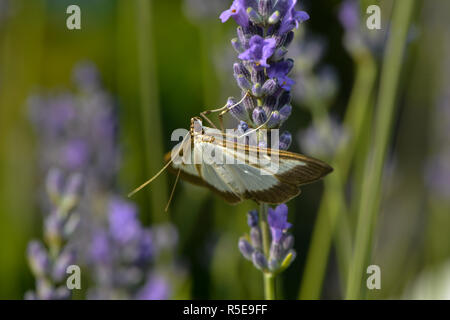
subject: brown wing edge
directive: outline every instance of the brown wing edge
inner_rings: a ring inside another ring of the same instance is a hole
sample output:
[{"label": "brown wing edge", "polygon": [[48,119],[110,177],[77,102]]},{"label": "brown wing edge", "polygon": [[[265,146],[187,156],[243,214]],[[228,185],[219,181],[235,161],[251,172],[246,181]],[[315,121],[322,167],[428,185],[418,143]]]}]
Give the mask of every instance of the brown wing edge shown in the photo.
[{"label": "brown wing edge", "polygon": [[[182,170],[180,171],[180,177],[184,180],[198,186],[206,187],[221,197],[229,203],[235,205],[243,200],[237,196],[233,193],[229,192],[224,192],[220,191],[213,186],[207,183],[201,178],[197,176],[192,175]],[[167,152],[164,158],[166,164],[171,158],[171,152]],[[178,170],[171,165],[168,168],[169,171],[174,174],[177,174]]]},{"label": "brown wing edge", "polygon": [[[246,191],[242,198],[253,200],[259,203],[278,204],[286,202],[296,197],[301,193],[300,186],[312,183],[324,177],[333,171],[333,168],[327,164],[317,159],[309,157],[299,154],[280,150],[279,153],[280,158],[295,159],[305,162],[309,166],[298,166],[286,173],[274,176],[281,182],[268,190],[260,191]],[[231,204],[236,204],[243,201],[233,193],[229,192],[222,192],[218,190],[211,185],[207,183],[201,178],[187,173],[182,170],[180,174],[181,178],[191,183],[208,188]],[[171,158],[171,151],[164,156],[166,164]],[[177,169],[169,165],[169,170],[176,175]]]}]

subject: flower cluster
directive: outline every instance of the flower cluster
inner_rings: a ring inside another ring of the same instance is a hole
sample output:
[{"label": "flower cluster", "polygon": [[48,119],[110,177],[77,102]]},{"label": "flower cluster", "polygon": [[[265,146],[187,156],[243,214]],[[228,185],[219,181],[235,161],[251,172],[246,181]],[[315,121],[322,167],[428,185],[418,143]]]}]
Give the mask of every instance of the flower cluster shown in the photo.
[{"label": "flower cluster", "polygon": [[297,254],[293,248],[294,238],[287,230],[292,226],[287,220],[288,213],[288,209],[285,204],[281,204],[274,209],[268,208],[268,222],[271,232],[270,257],[266,257],[263,252],[263,247],[261,231],[259,224],[259,218],[257,210],[253,210],[248,213],[248,224],[250,228],[250,242],[246,237],[242,237],[239,241],[239,248],[243,256],[247,259],[253,262],[255,267],[264,272],[279,273],[286,269],[295,258]]},{"label": "flower cluster", "polygon": [[65,172],[79,172],[85,175],[88,189],[99,188],[106,189],[111,186],[119,168],[119,154],[117,146],[117,122],[113,100],[109,94],[102,88],[99,74],[93,64],[87,62],[79,64],[74,70],[73,78],[76,89],[76,93],[69,92],[45,95],[34,95],[29,100],[29,104],[32,121],[38,133],[39,145],[39,160],[44,172],[54,167],[59,168]]},{"label": "flower cluster", "polygon": [[45,218],[44,225],[44,243],[38,240],[34,240],[29,243],[27,251],[27,256],[30,268],[36,280],[36,291],[29,291],[26,295],[26,299],[53,300],[66,299],[70,298],[71,294],[65,283],[66,277],[66,269],[76,261],[76,252],[69,241],[74,233],[79,223],[79,215],[74,211],[78,203],[81,193],[81,176],[77,174],[72,175],[68,178],[66,183],[64,183],[62,173],[56,170],[51,170],[47,177],[47,192],[52,204],[52,208],[50,214]]},{"label": "flower cluster", "polygon": [[[164,276],[152,270],[152,266],[162,250],[171,250],[176,242],[177,234],[173,226],[161,226],[150,229],[143,228],[138,219],[136,206],[120,198],[114,197],[109,202],[108,221],[104,227],[98,229],[93,233],[90,251],[90,265],[96,280],[96,286],[89,291],[89,299],[138,299],[143,300],[152,299],[167,299],[170,295],[170,286]],[[173,240],[168,244],[161,244],[160,238],[161,232],[154,231],[164,227],[164,234],[169,234]]]},{"label": "flower cluster", "polygon": [[[115,183],[120,165],[120,154],[117,141],[117,119],[113,101],[109,94],[103,89],[98,72],[92,63],[83,63],[74,69],[73,78],[76,89],[75,93],[69,92],[61,94],[35,95],[30,100],[31,117],[38,134],[39,150],[38,159],[44,173],[57,167],[64,174],[77,173],[83,177],[84,192],[78,205],[79,225],[75,234],[68,234],[72,248],[77,254],[77,262],[93,273],[89,294],[89,298],[107,298],[140,299],[167,298],[169,293],[169,282],[155,271],[154,264],[156,256],[155,252],[165,247],[155,242],[155,236],[140,224],[135,207],[121,198],[118,194]],[[176,239],[169,227],[161,226],[172,238]],[[49,203],[43,203],[45,211],[49,207]],[[57,226],[49,223],[52,231]],[[50,192],[52,198],[56,192]],[[50,190],[58,190],[54,187]]]},{"label": "flower cluster", "polygon": [[[220,19],[224,22],[231,18],[235,20],[239,26],[237,30],[237,38],[232,39],[232,45],[238,53],[239,62],[234,63],[234,75],[238,85],[242,91],[242,102],[238,104],[236,99],[229,98],[227,105],[232,115],[240,122],[239,129],[244,132],[251,128],[278,129],[287,119],[292,111],[290,91],[294,81],[288,76],[294,66],[294,60],[286,58],[289,46],[294,38],[293,29],[310,18],[306,12],[295,10],[296,0],[234,0],[232,6],[221,14]],[[280,149],[287,149],[293,139],[289,132],[284,132],[280,137]]]},{"label": "flower cluster", "polygon": [[345,127],[340,124],[334,117],[327,117],[321,121],[308,127],[307,129],[303,130],[298,133],[298,140],[302,149],[305,153],[319,158],[331,160],[335,154],[339,146],[346,143],[349,139],[349,134]]},{"label": "flower cluster", "polygon": [[296,42],[292,49],[292,54],[296,61],[296,66],[294,70],[294,75],[296,83],[293,87],[293,99],[302,105],[312,109],[318,104],[329,105],[335,97],[338,89],[338,81],[336,73],[333,67],[329,65],[321,65],[320,63],[326,49],[326,42],[322,38],[302,32],[299,35],[300,41]]}]

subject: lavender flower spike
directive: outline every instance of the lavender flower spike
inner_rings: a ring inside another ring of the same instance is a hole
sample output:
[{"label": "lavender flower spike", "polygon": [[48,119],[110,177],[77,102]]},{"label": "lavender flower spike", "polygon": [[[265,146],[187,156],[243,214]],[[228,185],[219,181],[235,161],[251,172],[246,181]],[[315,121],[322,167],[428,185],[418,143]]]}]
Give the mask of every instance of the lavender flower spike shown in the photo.
[{"label": "lavender flower spike", "polygon": [[70,176],[64,190],[61,185],[57,186],[56,182],[62,180],[59,171],[52,170],[48,175],[47,184],[52,193],[53,208],[47,217],[44,224],[44,240],[45,244],[38,240],[34,240],[29,243],[27,251],[27,256],[31,271],[36,279],[36,291],[27,292],[26,298],[36,300],[50,300],[69,299],[71,295],[64,282],[66,274],[67,267],[75,262],[76,258],[76,253],[70,245],[69,241],[75,230],[78,224],[78,218],[77,214],[73,212],[78,202],[81,184],[81,178],[77,175]]}]

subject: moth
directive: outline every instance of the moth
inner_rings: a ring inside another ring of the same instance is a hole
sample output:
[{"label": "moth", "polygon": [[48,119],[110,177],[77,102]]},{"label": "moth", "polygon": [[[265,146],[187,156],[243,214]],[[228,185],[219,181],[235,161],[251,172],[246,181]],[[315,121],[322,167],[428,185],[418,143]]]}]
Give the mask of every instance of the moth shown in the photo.
[{"label": "moth", "polygon": [[[299,195],[301,186],[317,181],[330,173],[333,169],[327,164],[319,160],[299,154],[270,148],[265,148],[237,142],[237,136],[230,135],[213,128],[204,126],[200,118],[195,117],[191,119],[190,130],[181,143],[165,156],[166,165],[152,178],[134,191],[130,195],[140,190],[151,182],[167,168],[177,174],[175,185],[180,178],[196,185],[208,188],[228,202],[234,204],[249,199],[259,203],[278,204],[283,203]],[[275,169],[273,168],[274,158],[276,163]],[[173,196],[173,189],[170,199]]]}]

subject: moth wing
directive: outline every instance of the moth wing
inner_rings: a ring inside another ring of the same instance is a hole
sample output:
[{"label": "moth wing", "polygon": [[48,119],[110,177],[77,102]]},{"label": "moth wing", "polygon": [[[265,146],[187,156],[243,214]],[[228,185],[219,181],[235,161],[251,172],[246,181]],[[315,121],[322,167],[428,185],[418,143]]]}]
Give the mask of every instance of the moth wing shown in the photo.
[{"label": "moth wing", "polygon": [[[224,153],[235,161],[235,164],[227,164],[223,166],[230,172],[229,176],[232,176],[231,171],[242,186],[242,197],[246,199],[252,199],[258,202],[277,204],[285,202],[296,196],[300,193],[299,186],[316,181],[332,171],[332,168],[325,163],[319,160],[294,153],[278,150],[277,155],[273,150],[263,148],[246,146],[246,145],[235,144],[233,148],[229,148],[229,144],[225,145],[217,143]],[[278,157],[275,169],[271,161],[274,157]],[[262,161],[264,156],[266,161]]]},{"label": "moth wing", "polygon": [[[229,203],[234,204],[241,202],[242,200],[240,196],[222,180],[221,176],[217,174],[215,170],[211,165],[205,164],[195,164],[194,159],[194,155],[193,152],[190,156],[190,164],[182,161],[173,162],[169,167],[170,171],[176,174],[180,169],[180,176],[182,179],[199,186],[207,187],[208,188],[223,198]],[[166,162],[170,161],[171,157],[171,152],[168,152],[165,157]],[[194,151],[195,153],[195,146]]]}]

